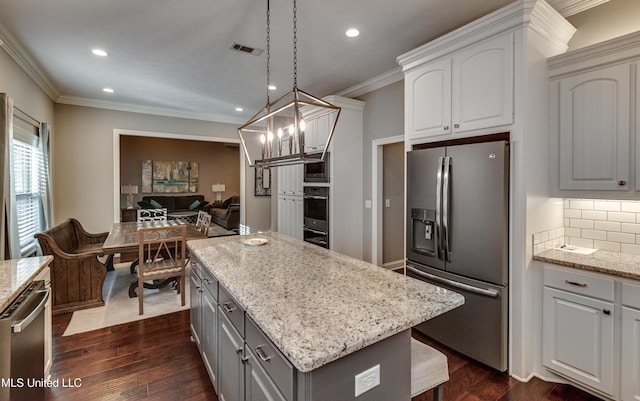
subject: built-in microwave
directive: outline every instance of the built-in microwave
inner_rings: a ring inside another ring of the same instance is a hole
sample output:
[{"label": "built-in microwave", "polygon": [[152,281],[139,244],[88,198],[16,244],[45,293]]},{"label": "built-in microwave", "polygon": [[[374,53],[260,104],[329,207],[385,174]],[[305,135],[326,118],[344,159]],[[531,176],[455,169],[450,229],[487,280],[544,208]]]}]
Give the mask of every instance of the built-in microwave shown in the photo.
[{"label": "built-in microwave", "polygon": [[[329,159],[330,155],[327,151],[324,161],[309,163],[304,164],[304,182],[324,182],[328,183],[330,181],[329,166]],[[316,157],[320,159],[323,153],[318,153],[309,156]]]}]

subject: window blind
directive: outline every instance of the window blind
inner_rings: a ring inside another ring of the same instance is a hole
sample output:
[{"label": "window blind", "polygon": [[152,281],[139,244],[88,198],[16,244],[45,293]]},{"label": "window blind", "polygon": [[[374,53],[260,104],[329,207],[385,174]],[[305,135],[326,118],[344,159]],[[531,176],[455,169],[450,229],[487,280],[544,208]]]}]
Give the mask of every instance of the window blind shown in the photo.
[{"label": "window blind", "polygon": [[38,128],[15,118],[12,147],[13,184],[14,188],[17,216],[18,235],[22,256],[30,256],[36,252],[36,240],[33,236],[42,230],[43,224],[42,204],[40,195],[46,182],[43,158],[38,146]]}]

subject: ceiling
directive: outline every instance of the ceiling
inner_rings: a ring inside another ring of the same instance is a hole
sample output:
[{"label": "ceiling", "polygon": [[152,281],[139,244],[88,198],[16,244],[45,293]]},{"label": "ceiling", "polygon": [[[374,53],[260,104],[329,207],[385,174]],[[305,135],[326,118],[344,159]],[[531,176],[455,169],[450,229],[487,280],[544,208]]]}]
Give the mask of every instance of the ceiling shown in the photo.
[{"label": "ceiling", "polygon": [[[0,43],[56,102],[144,112],[225,122],[242,122],[254,114],[266,103],[266,50],[257,56],[230,49],[234,43],[262,49],[266,48],[266,0],[118,0],[98,1],[76,0],[0,0]],[[464,24],[503,6],[513,0],[333,0],[311,1],[299,0],[297,5],[298,25],[298,87],[317,96],[333,94],[396,68],[396,57]],[[292,0],[271,0],[271,82],[279,88],[270,94],[273,100],[293,87]],[[361,36],[347,39],[344,32],[351,27],[359,28]],[[93,55],[90,50],[97,47],[110,53],[106,58]],[[103,87],[114,88],[114,93],[103,93]]]}]

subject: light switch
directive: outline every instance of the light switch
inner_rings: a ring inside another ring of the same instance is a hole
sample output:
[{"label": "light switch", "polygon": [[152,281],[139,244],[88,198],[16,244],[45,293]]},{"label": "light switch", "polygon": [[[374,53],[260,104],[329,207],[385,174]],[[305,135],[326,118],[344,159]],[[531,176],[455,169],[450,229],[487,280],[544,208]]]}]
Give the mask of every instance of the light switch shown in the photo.
[{"label": "light switch", "polygon": [[385,206],[386,208],[390,208],[391,206],[390,199],[385,199]]},{"label": "light switch", "polygon": [[372,201],[370,200],[365,200],[365,208],[370,209],[372,206]]}]

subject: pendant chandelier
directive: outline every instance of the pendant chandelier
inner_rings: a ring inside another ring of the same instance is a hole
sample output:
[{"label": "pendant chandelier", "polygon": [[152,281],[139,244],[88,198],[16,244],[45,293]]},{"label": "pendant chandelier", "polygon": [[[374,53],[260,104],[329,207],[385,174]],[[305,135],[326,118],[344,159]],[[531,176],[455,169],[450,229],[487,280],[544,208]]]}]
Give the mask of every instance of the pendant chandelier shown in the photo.
[{"label": "pendant chandelier", "polygon": [[[316,162],[324,160],[332,138],[341,109],[336,106],[299,89],[297,85],[297,0],[293,0],[293,90],[272,102],[269,95],[270,77],[270,4],[267,0],[267,101],[265,106],[242,126],[237,129],[243,149],[250,167],[269,167]],[[313,147],[323,149],[319,159],[317,150],[312,150],[309,141],[319,146]]]}]

